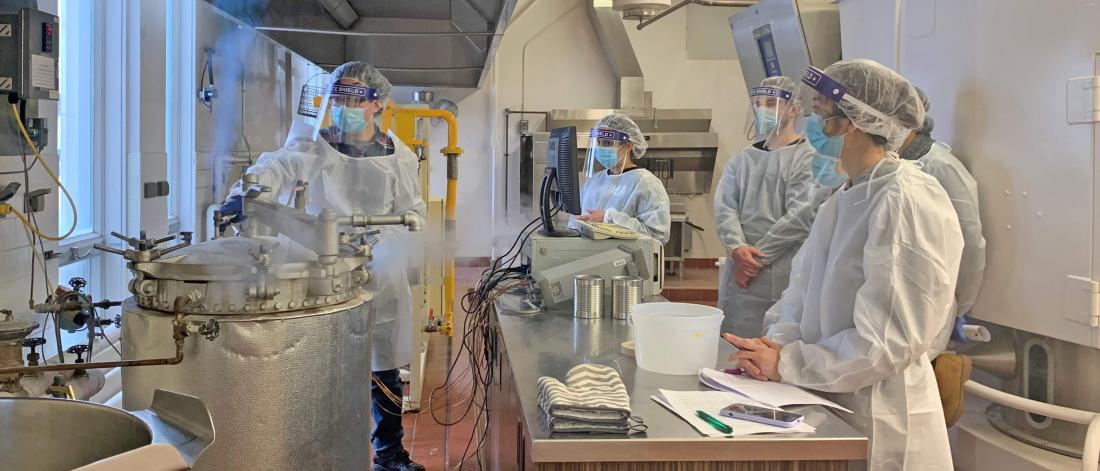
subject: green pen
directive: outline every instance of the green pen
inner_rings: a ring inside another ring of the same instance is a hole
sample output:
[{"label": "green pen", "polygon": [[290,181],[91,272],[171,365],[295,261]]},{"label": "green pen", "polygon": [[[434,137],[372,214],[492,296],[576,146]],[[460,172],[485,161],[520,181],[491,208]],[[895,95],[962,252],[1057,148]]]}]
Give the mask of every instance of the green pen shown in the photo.
[{"label": "green pen", "polygon": [[697,410],[696,415],[717,430],[723,433],[729,434],[733,432],[732,428],[718,419],[712,416],[701,410]]}]

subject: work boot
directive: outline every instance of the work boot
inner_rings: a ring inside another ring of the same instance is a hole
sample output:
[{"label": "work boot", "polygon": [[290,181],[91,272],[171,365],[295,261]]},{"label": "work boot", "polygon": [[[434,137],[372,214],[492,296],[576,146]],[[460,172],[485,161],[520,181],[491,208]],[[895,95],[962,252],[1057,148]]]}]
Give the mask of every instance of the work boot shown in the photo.
[{"label": "work boot", "polygon": [[412,461],[407,451],[401,449],[400,451],[382,456],[375,456],[374,463],[372,471],[426,471],[425,467]]},{"label": "work boot", "polygon": [[951,427],[961,416],[963,412],[963,400],[965,396],[964,385],[971,375],[971,358],[954,353],[941,353],[933,362],[934,375],[936,380],[947,427]]}]

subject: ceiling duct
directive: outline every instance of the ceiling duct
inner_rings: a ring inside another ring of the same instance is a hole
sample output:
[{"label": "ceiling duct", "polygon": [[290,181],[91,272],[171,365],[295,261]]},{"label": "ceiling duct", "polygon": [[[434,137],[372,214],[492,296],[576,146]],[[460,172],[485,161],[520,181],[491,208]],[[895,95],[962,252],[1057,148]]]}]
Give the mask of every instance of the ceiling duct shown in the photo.
[{"label": "ceiling duct", "polygon": [[328,70],[348,61],[357,60],[368,62],[383,72],[393,84],[403,86],[442,86],[466,88],[478,88],[485,77],[517,0],[428,0],[408,1],[374,0],[205,0],[244,25],[250,26],[308,60]]},{"label": "ceiling duct", "polygon": [[621,14],[605,2],[598,2],[587,0],[587,13],[607,61],[618,80],[618,94],[617,109],[634,109],[647,107],[645,97],[643,74],[627,32]]}]

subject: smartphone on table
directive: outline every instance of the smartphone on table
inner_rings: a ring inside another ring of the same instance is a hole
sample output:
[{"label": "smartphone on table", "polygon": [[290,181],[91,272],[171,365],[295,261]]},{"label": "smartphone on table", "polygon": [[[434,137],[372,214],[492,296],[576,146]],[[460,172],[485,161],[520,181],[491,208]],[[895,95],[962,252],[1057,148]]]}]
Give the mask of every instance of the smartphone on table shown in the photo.
[{"label": "smartphone on table", "polygon": [[734,403],[724,408],[719,412],[722,416],[786,428],[794,427],[803,422],[803,416],[799,414],[782,410],[743,404]]}]

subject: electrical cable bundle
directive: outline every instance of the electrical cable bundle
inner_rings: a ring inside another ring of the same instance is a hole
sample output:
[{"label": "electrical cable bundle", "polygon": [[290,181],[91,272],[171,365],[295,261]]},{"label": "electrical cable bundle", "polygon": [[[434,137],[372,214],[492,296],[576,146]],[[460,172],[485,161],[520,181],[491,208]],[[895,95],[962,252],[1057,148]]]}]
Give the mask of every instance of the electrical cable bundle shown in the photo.
[{"label": "electrical cable bundle", "polygon": [[[461,298],[461,307],[465,315],[461,338],[461,349],[449,365],[444,383],[431,391],[428,398],[429,408],[433,421],[445,427],[452,427],[473,416],[474,428],[467,442],[460,461],[455,469],[460,469],[467,458],[476,457],[479,469],[483,467],[480,453],[488,433],[488,396],[499,367],[497,341],[491,321],[495,301],[505,294],[526,286],[529,267],[519,264],[522,248],[534,232],[542,227],[540,218],[535,218],[522,229],[510,248],[502,255],[494,260],[490,267],[483,272],[476,286]],[[455,403],[448,401],[438,406],[433,405],[437,392],[458,392],[463,399]],[[438,417],[437,412],[444,411],[450,412],[452,408],[461,408],[459,416],[453,420]],[[459,372],[458,364],[465,357],[469,368]]]}]

